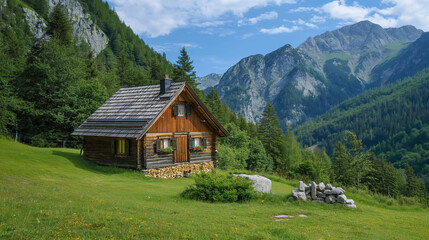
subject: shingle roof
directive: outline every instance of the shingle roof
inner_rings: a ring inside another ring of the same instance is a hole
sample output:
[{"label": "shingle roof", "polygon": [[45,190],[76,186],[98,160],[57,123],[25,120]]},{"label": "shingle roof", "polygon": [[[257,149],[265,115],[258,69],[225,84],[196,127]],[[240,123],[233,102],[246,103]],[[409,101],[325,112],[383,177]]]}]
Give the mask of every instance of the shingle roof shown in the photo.
[{"label": "shingle roof", "polygon": [[113,137],[138,138],[145,129],[178,94],[185,87],[185,82],[173,82],[167,92],[160,96],[160,85],[152,85],[137,87],[125,88],[121,88],[111,97],[83,123],[71,134],[78,136],[96,136]]}]

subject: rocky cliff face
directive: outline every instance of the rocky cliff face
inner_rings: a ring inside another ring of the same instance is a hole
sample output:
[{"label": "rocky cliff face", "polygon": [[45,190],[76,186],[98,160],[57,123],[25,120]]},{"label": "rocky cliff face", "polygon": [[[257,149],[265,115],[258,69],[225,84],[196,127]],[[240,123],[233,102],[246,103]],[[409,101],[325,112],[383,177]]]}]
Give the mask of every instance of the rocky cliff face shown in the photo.
[{"label": "rocky cliff face", "polygon": [[218,84],[223,75],[221,74],[212,73],[208,75],[203,77],[201,77],[196,79],[196,82],[199,83],[198,88],[202,90],[213,87]]},{"label": "rocky cliff face", "polygon": [[73,35],[77,38],[88,43],[95,55],[98,55],[106,46],[108,42],[108,39],[105,33],[100,29],[97,26],[91,18],[89,14],[85,13],[81,5],[78,0],[49,0],[48,2],[51,12],[56,5],[60,5],[68,14],[73,23]]},{"label": "rocky cliff face", "polygon": [[[73,33],[74,37],[82,41],[85,41],[89,45],[95,56],[99,54],[108,44],[108,39],[106,35],[103,31],[99,29],[92,19],[91,19],[89,14],[85,13],[81,5],[78,0],[49,0],[48,3],[51,12],[55,7],[56,5],[60,5],[65,11],[68,15],[72,22]],[[31,30],[36,38],[41,38],[45,37],[46,27],[46,21],[42,18],[35,12],[32,10],[27,8],[23,8],[26,18],[26,20]]]},{"label": "rocky cliff face", "polygon": [[309,38],[296,49],[288,45],[266,55],[256,55],[245,58],[231,68],[224,74],[216,88],[222,100],[226,101],[233,110],[243,115],[250,121],[257,121],[260,117],[264,107],[269,100],[273,103],[284,127],[287,123],[292,125],[315,117],[323,113],[333,106],[363,91],[371,80],[370,75],[375,66],[397,54],[401,50],[420,37],[422,31],[410,26],[386,29],[369,21],[365,21]]}]

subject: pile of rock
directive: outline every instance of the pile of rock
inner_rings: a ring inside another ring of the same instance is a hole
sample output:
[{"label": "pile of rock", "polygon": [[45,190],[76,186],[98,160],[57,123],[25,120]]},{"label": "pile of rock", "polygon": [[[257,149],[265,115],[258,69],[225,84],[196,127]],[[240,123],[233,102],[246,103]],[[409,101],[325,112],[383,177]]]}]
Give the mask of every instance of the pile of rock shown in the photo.
[{"label": "pile of rock", "polygon": [[313,201],[319,203],[329,203],[333,204],[335,203],[341,205],[345,205],[349,207],[356,208],[353,200],[347,198],[344,194],[345,191],[340,187],[334,187],[330,184],[325,185],[323,182],[317,184],[314,182],[307,186],[306,184],[301,181],[299,183],[299,188],[292,190],[292,195],[293,199],[305,201],[310,200],[308,201]]}]

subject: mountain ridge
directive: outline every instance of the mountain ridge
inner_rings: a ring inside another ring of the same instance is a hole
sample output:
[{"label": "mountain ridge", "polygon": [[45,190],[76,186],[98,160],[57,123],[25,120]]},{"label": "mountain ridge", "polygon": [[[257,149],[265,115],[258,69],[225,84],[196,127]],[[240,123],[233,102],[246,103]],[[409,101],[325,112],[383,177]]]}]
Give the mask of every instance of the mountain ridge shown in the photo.
[{"label": "mountain ridge", "polygon": [[367,20],[309,38],[296,48],[287,44],[265,55],[260,54],[254,55],[241,59],[238,63],[227,70],[215,88],[222,100],[226,102],[232,109],[245,117],[249,121],[256,122],[260,117],[264,106],[269,101],[273,103],[282,122],[282,128],[314,118],[339,103],[365,90],[370,78],[372,69],[383,61],[396,55],[400,51],[416,40],[424,32],[412,26],[385,29]]}]

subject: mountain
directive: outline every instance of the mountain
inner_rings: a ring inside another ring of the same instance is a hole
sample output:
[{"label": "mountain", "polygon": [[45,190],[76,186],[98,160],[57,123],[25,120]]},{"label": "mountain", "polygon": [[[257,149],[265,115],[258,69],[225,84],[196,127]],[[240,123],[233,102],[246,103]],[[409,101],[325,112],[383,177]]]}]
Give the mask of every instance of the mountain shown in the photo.
[{"label": "mountain", "polygon": [[232,109],[245,117],[250,121],[256,121],[260,118],[263,108],[269,100],[273,103],[284,128],[289,124],[293,125],[316,117],[339,103],[364,91],[371,80],[371,71],[379,64],[397,55],[400,51],[419,38],[423,32],[412,26],[385,29],[368,21],[364,21],[310,38],[296,48],[286,45],[266,55],[255,55],[244,58],[231,68],[224,74],[216,88],[219,95]]},{"label": "mountain", "polygon": [[[114,65],[111,60],[115,58],[120,58],[122,53],[128,59],[140,74],[134,78],[149,78],[152,65],[157,64],[160,69],[167,74],[171,73],[173,68],[171,63],[162,55],[156,52],[150,47],[128,26],[122,21],[114,10],[110,8],[109,3],[100,0],[13,0],[13,4],[21,8],[24,13],[26,21],[32,33],[36,39],[47,38],[45,34],[47,25],[47,19],[50,12],[58,5],[67,13],[72,22],[73,33],[74,37],[78,42],[82,41],[88,44],[95,56],[101,55],[100,57],[106,65]],[[9,1],[4,0],[0,0],[1,10],[7,8]]]},{"label": "mountain", "polygon": [[308,146],[316,145],[327,150],[331,155],[337,142],[344,139],[344,132],[348,130],[354,132],[362,141],[364,146],[377,154],[385,153],[388,160],[398,168],[405,168],[406,163],[410,164],[418,175],[423,178],[429,188],[429,164],[427,160],[429,156],[429,68],[412,77],[400,82],[367,91],[353,98],[347,100],[333,108],[313,121],[309,121],[296,127],[294,131],[299,141]]},{"label": "mountain", "polygon": [[[74,38],[85,42],[89,45],[95,56],[105,49],[108,43],[108,38],[104,32],[94,23],[89,14],[85,12],[82,6],[78,0],[48,0],[47,3],[49,14],[58,5],[65,9],[70,19],[74,19],[72,25]],[[46,29],[47,26],[46,21],[41,14],[37,12],[29,6],[23,5],[23,11],[24,11],[26,20],[31,30],[37,39],[45,37]],[[40,2],[39,4],[31,4],[36,8],[44,2]],[[30,4],[33,2],[27,2]]]},{"label": "mountain", "polygon": [[221,74],[212,73],[203,77],[200,77],[196,79],[196,82],[199,83],[198,88],[202,90],[213,87],[218,84],[223,75]]},{"label": "mountain", "polygon": [[371,86],[379,86],[384,85],[389,83],[393,83],[401,79],[415,75],[418,72],[429,66],[429,33],[423,33],[419,39],[414,42],[408,47],[399,52],[399,54],[393,58],[388,60],[377,66],[372,70],[371,75],[372,83],[371,81]]}]

